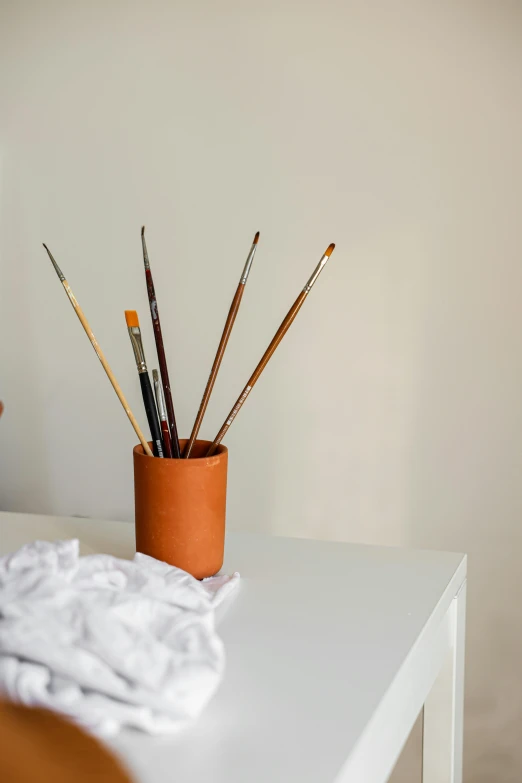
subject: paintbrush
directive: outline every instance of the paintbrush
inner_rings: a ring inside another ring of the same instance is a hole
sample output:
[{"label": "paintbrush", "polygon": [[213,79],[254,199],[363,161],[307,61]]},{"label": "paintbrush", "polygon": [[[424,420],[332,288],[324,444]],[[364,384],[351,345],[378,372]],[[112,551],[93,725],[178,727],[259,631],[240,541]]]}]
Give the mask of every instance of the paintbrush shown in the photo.
[{"label": "paintbrush", "polygon": [[145,238],[145,227],[143,226],[141,230],[142,247],[146,281],[151,315],[162,382],[164,393],[168,423],[170,429],[171,447],[172,455],[177,458],[181,456],[176,422],[168,372],[157,303]]},{"label": "paintbrush", "polygon": [[136,311],[125,311],[125,317],[131,342],[135,357],[139,376],[143,399],[145,409],[153,443],[154,456],[159,457],[164,457],[160,428],[151,385],[147,369],[139,324],[138,316]]},{"label": "paintbrush", "polygon": [[70,288],[68,283],[50,251],[44,242],[43,245],[65,290],[70,301],[98,357],[137,435],[147,456],[153,456],[152,452],[140,428],[108,363],[101,349],[83,312]]},{"label": "paintbrush", "polygon": [[236,318],[254,257],[259,239],[259,232],[257,232],[254,237],[236,292],[232,301],[208,380],[192,430],[189,440],[186,445],[183,454],[183,458],[188,458],[200,429],[208,404],[218,373],[233,326]]},{"label": "paintbrush", "polygon": [[165,405],[162,386],[160,380],[158,371],[155,368],[152,372],[154,388],[158,413],[160,421],[160,425],[163,438],[163,443],[165,455],[168,459],[172,457],[171,440],[170,438]]},{"label": "paintbrush", "polygon": [[224,423],[205,455],[210,457],[216,450],[263,371],[281,341],[291,325],[323,268],[326,264],[335,247],[332,242],[322,256],[317,266],[303,289],[288,312],[252,375],[240,395]]}]

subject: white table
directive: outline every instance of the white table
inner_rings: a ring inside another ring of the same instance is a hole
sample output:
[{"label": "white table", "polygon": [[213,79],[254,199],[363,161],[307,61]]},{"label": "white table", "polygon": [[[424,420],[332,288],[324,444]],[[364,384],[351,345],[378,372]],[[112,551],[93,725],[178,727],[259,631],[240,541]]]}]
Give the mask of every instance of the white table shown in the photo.
[{"label": "white table", "polygon": [[[174,738],[153,738],[128,731],[111,743],[141,783],[385,783],[424,703],[424,783],[461,783],[466,561],[463,555],[280,538],[231,532],[227,539],[225,571],[239,570],[243,578],[239,590],[224,609],[219,628],[227,650],[227,672],[221,688],[197,724]],[[134,554],[134,527],[125,523],[2,513],[0,517],[0,553],[6,553],[31,540],[79,537],[83,554],[103,551],[127,558]]]}]

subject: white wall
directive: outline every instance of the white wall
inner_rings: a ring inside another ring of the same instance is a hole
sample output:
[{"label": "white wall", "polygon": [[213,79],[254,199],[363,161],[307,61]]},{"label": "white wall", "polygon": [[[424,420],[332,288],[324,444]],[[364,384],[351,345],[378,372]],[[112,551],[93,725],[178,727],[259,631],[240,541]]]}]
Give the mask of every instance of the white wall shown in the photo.
[{"label": "white wall", "polygon": [[258,255],[202,434],[213,436],[288,307],[330,240],[338,244],[328,268],[226,439],[231,452],[229,524],[283,534],[462,550],[470,552],[468,684],[466,738],[467,781],[505,783],[522,779],[521,610],[522,260],[522,6],[517,2],[241,2],[6,0],[0,3],[1,258],[0,321],[0,395],[7,407],[1,423],[0,507],[7,509],[131,519],[133,512],[131,448],[136,440],[40,245],[46,240],[63,268],[136,412],[145,423],[123,309],[139,309],[150,359],[154,356],[138,236],[143,221],[147,230],[181,434],[189,432],[230,300],[254,231],[262,231]]}]

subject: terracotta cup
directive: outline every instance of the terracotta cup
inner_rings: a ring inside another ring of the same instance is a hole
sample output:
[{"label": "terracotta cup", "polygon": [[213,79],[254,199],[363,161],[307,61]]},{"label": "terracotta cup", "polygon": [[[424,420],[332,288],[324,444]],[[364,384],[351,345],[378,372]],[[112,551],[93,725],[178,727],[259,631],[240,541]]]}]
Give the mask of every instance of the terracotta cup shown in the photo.
[{"label": "terracotta cup", "polygon": [[[138,445],[133,449],[134,469],[136,550],[180,568],[200,579],[216,574],[222,566],[224,553],[228,449],[221,445],[212,457],[204,457],[211,442],[197,440],[194,445],[190,459],[174,459],[150,457],[144,454],[142,446]],[[187,441],[180,439],[181,451]]]}]

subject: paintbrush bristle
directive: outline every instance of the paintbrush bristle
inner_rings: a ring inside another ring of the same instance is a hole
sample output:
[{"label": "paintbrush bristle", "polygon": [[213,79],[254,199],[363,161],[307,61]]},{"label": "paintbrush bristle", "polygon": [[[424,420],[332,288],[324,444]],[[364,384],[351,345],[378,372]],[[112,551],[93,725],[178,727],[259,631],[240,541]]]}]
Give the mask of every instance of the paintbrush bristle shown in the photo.
[{"label": "paintbrush bristle", "polygon": [[332,253],[335,247],[335,243],[331,243],[325,252],[324,256],[325,255],[329,257]]},{"label": "paintbrush bristle", "polygon": [[137,327],[139,328],[139,321],[137,311],[125,310],[125,317],[128,328]]},{"label": "paintbrush bristle", "polygon": [[145,226],[142,226],[141,233],[141,237],[143,256],[144,265],[146,270],[150,270],[148,254],[145,237]]},{"label": "paintbrush bristle", "polygon": [[253,244],[256,246],[259,240],[260,233],[258,232],[257,231],[254,237]]},{"label": "paintbrush bristle", "polygon": [[158,382],[159,380],[158,370],[154,369],[152,371],[153,380],[154,382]]},{"label": "paintbrush bristle", "polygon": [[45,243],[42,243],[52,263],[59,278],[62,282],[65,281],[65,277],[62,272],[49,249]]}]

